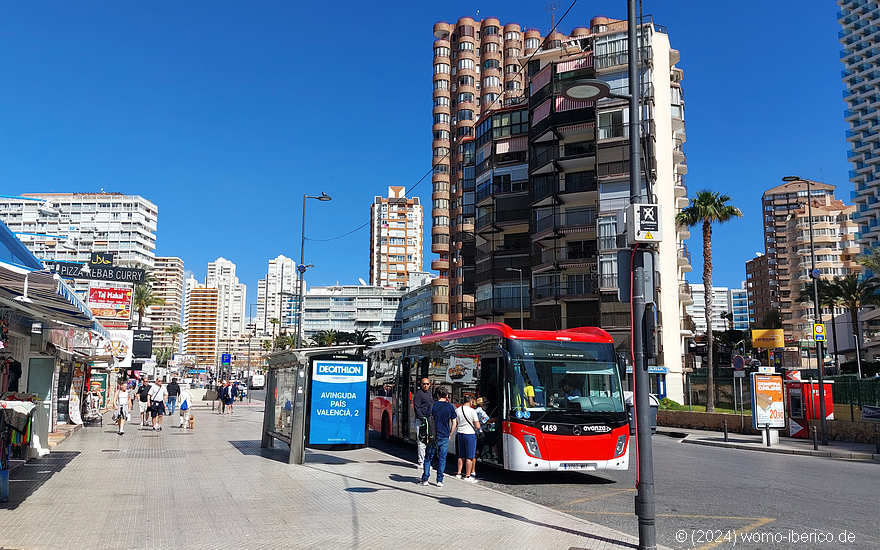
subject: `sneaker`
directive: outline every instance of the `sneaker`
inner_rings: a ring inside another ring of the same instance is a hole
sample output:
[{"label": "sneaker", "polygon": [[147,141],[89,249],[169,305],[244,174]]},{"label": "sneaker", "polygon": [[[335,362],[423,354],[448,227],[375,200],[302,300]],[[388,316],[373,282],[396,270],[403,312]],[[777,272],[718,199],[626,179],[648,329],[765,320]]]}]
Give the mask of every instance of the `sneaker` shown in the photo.
[{"label": "sneaker", "polygon": [[428,486],[429,484],[430,483],[426,480],[422,481],[421,480],[421,485],[424,486]]},{"label": "sneaker", "polygon": [[455,477],[460,480],[464,479],[463,475],[459,473],[458,475],[457,473]]},{"label": "sneaker", "polygon": [[474,477],[468,477],[467,480],[469,482],[473,484],[474,484],[478,482],[476,478]]},{"label": "sneaker", "polygon": [[436,484],[436,487],[441,488],[443,487],[443,483],[442,481],[438,481]]}]

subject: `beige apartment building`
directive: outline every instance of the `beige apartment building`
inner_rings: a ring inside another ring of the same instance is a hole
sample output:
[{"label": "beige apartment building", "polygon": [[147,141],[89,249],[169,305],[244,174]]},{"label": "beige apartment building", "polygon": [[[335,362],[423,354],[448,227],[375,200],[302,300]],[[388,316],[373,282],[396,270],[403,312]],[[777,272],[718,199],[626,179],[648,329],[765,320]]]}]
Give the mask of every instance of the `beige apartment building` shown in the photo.
[{"label": "beige apartment building", "polygon": [[399,288],[407,285],[410,273],[422,272],[423,266],[423,213],[419,198],[406,198],[404,186],[388,186],[388,197],[376,196],[370,208],[370,284],[374,286]]},{"label": "beige apartment building", "polygon": [[[172,336],[166,332],[167,328],[173,325],[181,325],[181,317],[184,294],[184,261],[177,257],[156,257],[152,274],[153,280],[152,287],[154,296],[162,300],[163,304],[152,306],[149,311],[150,325],[154,331],[153,342],[154,349],[172,347]],[[183,342],[183,335],[178,335],[176,341],[178,345]],[[172,352],[178,352],[175,348]]]},{"label": "beige apartment building", "polygon": [[[853,205],[846,205],[826,194],[812,199],[813,236],[816,266],[822,279],[829,279],[861,271],[854,258],[861,251],[855,237],[859,227],[851,217],[857,208]],[[781,315],[786,337],[795,340],[810,339],[812,332],[812,322],[816,319],[813,301],[803,301],[802,296],[805,292],[808,300],[813,296],[811,272],[811,254],[808,209],[804,206],[793,211],[786,224],[787,246],[779,258],[787,260],[790,287],[789,300],[782,302]],[[831,309],[823,308],[823,314],[826,318],[832,314]],[[844,314],[843,308],[835,308],[834,315]]]},{"label": "beige apartment building", "polygon": [[185,288],[185,329],[184,348],[186,354],[198,356],[198,365],[214,367],[218,361],[217,332],[219,305],[219,293],[217,288],[208,288],[198,283],[193,277],[186,281]]}]

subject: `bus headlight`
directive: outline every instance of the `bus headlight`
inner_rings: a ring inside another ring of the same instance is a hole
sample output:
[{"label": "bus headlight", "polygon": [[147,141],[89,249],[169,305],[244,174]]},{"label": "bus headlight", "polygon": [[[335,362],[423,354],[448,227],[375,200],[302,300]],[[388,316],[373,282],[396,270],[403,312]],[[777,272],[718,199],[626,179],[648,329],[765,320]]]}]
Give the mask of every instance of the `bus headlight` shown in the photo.
[{"label": "bus headlight", "polygon": [[523,434],[523,437],[528,453],[537,458],[541,458],[541,455],[536,437],[532,435],[528,434]]},{"label": "bus headlight", "polygon": [[626,435],[622,435],[618,437],[615,451],[614,456],[616,457],[620,456],[624,452],[626,445]]}]

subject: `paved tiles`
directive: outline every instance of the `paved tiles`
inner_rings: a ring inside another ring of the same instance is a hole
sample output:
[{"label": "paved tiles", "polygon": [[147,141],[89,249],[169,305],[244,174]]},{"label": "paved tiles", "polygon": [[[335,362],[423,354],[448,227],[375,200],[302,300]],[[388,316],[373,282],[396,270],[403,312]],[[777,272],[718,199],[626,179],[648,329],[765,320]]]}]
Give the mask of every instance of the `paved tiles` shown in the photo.
[{"label": "paved tiles", "polygon": [[195,432],[168,427],[161,434],[129,425],[123,437],[117,436],[112,426],[82,428],[48,455],[13,471],[11,502],[0,506],[0,545],[4,548],[109,548],[189,549],[260,548],[392,548],[397,549],[451,547],[486,548],[634,548],[635,538],[485,487],[447,478],[444,488],[416,485],[418,473],[412,464],[373,449],[344,452],[310,452],[307,467],[287,465],[285,449],[259,449],[262,406],[238,407],[234,416],[222,416],[197,408]]}]

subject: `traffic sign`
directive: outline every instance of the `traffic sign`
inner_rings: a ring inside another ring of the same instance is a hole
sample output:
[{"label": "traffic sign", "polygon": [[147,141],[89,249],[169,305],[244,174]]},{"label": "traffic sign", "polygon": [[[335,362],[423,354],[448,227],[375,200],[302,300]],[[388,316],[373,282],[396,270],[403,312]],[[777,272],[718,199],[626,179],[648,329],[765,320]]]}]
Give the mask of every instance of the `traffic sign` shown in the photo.
[{"label": "traffic sign", "polygon": [[231,354],[227,353],[225,353],[221,355],[221,364],[226,365],[230,365],[231,361]]},{"label": "traffic sign", "polygon": [[745,366],[745,362],[744,358],[740,355],[736,355],[733,359],[732,364],[733,368],[738,371],[743,370]]},{"label": "traffic sign", "polygon": [[819,342],[819,341],[823,342],[826,341],[826,336],[825,327],[824,323],[813,323],[813,336],[815,341]]}]

